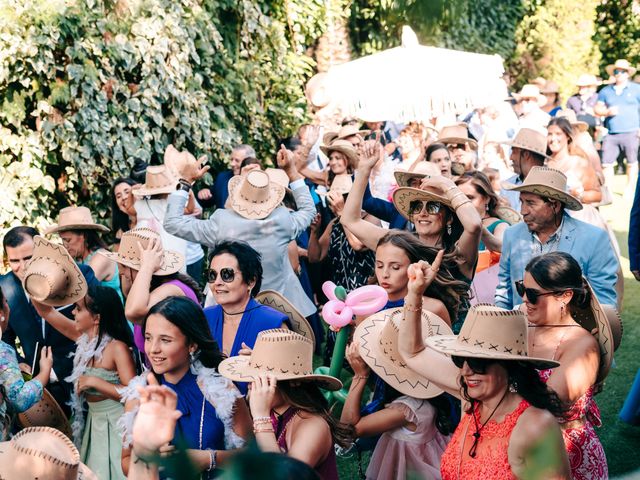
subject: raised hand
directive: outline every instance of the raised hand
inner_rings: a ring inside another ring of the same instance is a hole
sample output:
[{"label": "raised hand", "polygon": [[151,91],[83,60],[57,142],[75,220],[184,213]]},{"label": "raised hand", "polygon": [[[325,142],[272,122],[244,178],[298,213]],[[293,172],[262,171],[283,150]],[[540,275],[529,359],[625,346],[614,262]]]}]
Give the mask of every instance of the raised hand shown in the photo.
[{"label": "raised hand", "polygon": [[207,159],[206,155],[201,156],[197,161],[193,155],[186,151],[181,152],[176,149],[170,144],[165,151],[164,158],[166,164],[173,164],[179,169],[176,173],[183,179],[191,183],[203,177],[204,175],[210,168],[209,166],[203,166]]},{"label": "raised hand", "polygon": [[275,397],[277,382],[276,378],[271,375],[263,374],[254,379],[254,381],[251,385],[251,391],[249,397],[250,410],[253,417],[266,417],[270,416],[271,409]]},{"label": "raised hand", "polygon": [[355,376],[366,377],[370,374],[370,368],[364,361],[361,356],[359,352],[359,346],[357,341],[353,341],[352,343],[348,345],[345,352],[345,356],[349,364],[352,368]]},{"label": "raised hand", "polygon": [[362,148],[359,152],[359,157],[358,170],[365,173],[370,173],[377,163],[384,159],[384,149],[378,140],[367,140],[362,144]]},{"label": "raised hand", "polygon": [[441,265],[444,254],[444,250],[440,250],[436,256],[432,264],[426,261],[422,260],[409,266],[407,273],[409,278],[408,289],[411,293],[422,296],[424,292],[431,284],[436,277]]},{"label": "raised hand", "polygon": [[149,243],[145,249],[139,241],[138,246],[140,250],[140,254],[141,268],[150,268],[154,272],[158,270],[162,264],[163,256],[163,251],[161,241],[155,238],[149,239]]}]

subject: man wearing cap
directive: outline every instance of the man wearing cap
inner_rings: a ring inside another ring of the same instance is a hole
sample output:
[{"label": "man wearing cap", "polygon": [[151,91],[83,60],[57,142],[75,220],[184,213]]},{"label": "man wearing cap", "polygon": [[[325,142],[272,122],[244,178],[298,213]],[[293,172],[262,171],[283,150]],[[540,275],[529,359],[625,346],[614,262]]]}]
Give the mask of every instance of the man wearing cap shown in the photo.
[{"label": "man wearing cap", "polygon": [[517,102],[516,108],[519,118],[520,126],[536,129],[545,129],[551,118],[549,114],[541,109],[547,103],[547,99],[540,91],[538,86],[531,84],[527,84],[522,87],[520,92],[513,95]]},{"label": "man wearing cap", "polygon": [[309,227],[316,214],[316,210],[309,190],[297,169],[293,152],[282,147],[277,155],[278,166],[286,172],[290,181],[289,186],[297,206],[298,211],[291,211],[281,205],[285,192],[285,187],[271,180],[265,171],[253,170],[245,175],[234,176],[229,183],[228,208],[216,210],[206,221],[184,215],[184,209],[192,183],[204,175],[209,167],[202,167],[202,159],[197,160],[187,152],[176,152],[186,157],[186,161],[182,163],[178,190],[169,196],[167,212],[164,221],[164,227],[168,232],[181,238],[211,247],[224,240],[244,241],[261,254],[263,269],[263,287],[281,293],[306,317],[316,313],[316,308],[304,291],[288,259],[288,244]]},{"label": "man wearing cap", "polygon": [[579,263],[585,276],[590,283],[598,299],[602,304],[617,305],[616,283],[619,263],[611,246],[609,238],[605,231],[569,216],[564,210],[579,210],[583,208],[579,200],[567,193],[567,178],[562,172],[546,167],[533,167],[521,185],[509,187],[509,189],[519,191],[522,204],[521,211],[524,222],[513,225],[505,230],[500,261],[499,283],[495,295],[495,302],[499,307],[510,309],[524,302],[515,289],[515,282],[523,279],[527,263],[535,256],[554,251],[562,251],[571,254]]},{"label": "man wearing cap", "polygon": [[628,61],[619,59],[613,64],[606,66],[606,72],[614,77],[615,83],[605,87],[599,92],[597,102],[594,109],[595,113],[605,117],[604,125],[608,130],[608,135],[603,139],[602,148],[602,161],[605,178],[610,187],[614,174],[614,165],[620,152],[623,151],[628,163],[627,174],[628,180],[626,196],[632,195],[634,186],[638,175],[638,149],[640,144],[638,134],[640,127],[640,85],[630,81],[636,70]]},{"label": "man wearing cap", "polygon": [[[546,152],[547,146],[547,137],[537,130],[525,127],[520,129],[512,141],[505,143],[511,147],[510,161],[511,159],[515,175],[508,179],[505,183],[518,186],[522,184],[532,167],[537,166],[542,166],[547,158]],[[507,199],[511,207],[519,212],[520,208],[520,196],[518,191],[504,189],[500,192],[500,196]]]}]

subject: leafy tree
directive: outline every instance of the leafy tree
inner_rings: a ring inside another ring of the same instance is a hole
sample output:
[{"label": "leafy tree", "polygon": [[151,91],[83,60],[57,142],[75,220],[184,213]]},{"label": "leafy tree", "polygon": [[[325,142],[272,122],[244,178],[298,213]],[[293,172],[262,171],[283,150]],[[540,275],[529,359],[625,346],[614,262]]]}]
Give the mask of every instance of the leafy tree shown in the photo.
[{"label": "leafy tree", "polygon": [[600,75],[606,79],[608,75],[605,70],[606,65],[614,63],[618,59],[628,59],[632,65],[640,65],[640,3],[636,0],[602,0],[597,7],[597,29],[594,38],[598,45],[602,55],[600,66]]}]

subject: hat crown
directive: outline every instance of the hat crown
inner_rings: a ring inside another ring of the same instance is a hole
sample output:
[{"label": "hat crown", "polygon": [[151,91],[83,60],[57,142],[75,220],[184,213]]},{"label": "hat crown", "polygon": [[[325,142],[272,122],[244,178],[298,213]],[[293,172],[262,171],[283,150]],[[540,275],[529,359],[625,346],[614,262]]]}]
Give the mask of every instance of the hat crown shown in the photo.
[{"label": "hat crown", "polygon": [[468,347],[486,350],[486,355],[497,354],[508,354],[528,356],[528,339],[527,324],[524,313],[518,310],[507,310],[487,304],[478,304],[470,308],[466,319],[456,340],[457,345],[461,348]]},{"label": "hat crown", "polygon": [[538,98],[540,95],[540,90],[538,86],[533,84],[525,84],[522,88],[520,94],[519,92],[519,97],[524,98]]},{"label": "hat crown", "polygon": [[263,171],[259,170],[251,170],[244,178],[240,186],[239,195],[247,201],[254,203],[264,203],[269,199],[270,193],[269,187],[270,179],[269,175]]},{"label": "hat crown", "polygon": [[597,86],[599,82],[598,81],[595,75],[587,74],[581,74],[576,82],[577,86]]},{"label": "hat crown", "polygon": [[249,365],[253,368],[264,371],[267,373],[295,375],[313,375],[312,363],[313,351],[313,340],[292,331],[281,329],[272,329],[260,332],[250,356]]},{"label": "hat crown", "polygon": [[61,209],[59,213],[58,226],[61,227],[68,225],[86,224],[91,225],[95,224],[90,211],[87,207],[81,206],[71,206]]},{"label": "hat crown", "polygon": [[531,151],[540,155],[546,156],[547,146],[547,140],[546,135],[534,129],[524,127],[520,129],[511,143],[513,147],[515,147]]},{"label": "hat crown", "polygon": [[289,178],[285,171],[279,168],[266,168],[265,171],[269,178],[269,181],[280,185],[285,188],[287,188],[289,184]]},{"label": "hat crown", "polygon": [[177,179],[170,168],[165,165],[158,165],[156,166],[149,166],[146,170],[144,187],[148,189],[168,187],[177,184]]},{"label": "hat crown", "polygon": [[370,132],[367,130],[362,130],[356,125],[349,124],[342,126],[339,130],[336,138],[341,140],[355,135],[364,135]]},{"label": "hat crown", "polygon": [[455,137],[464,138],[468,139],[468,130],[466,125],[457,124],[455,125],[445,126],[441,129],[438,140],[443,139],[450,137]]},{"label": "hat crown", "polygon": [[549,167],[540,166],[536,166],[531,168],[530,172],[524,180],[523,185],[542,185],[550,187],[563,192],[566,192],[567,186],[567,177],[563,172]]},{"label": "hat crown", "polygon": [[125,259],[139,262],[141,257],[140,246],[145,249],[149,246],[150,241],[154,239],[161,243],[161,238],[159,234],[153,230],[148,228],[140,227],[129,230],[122,235],[118,252]]}]

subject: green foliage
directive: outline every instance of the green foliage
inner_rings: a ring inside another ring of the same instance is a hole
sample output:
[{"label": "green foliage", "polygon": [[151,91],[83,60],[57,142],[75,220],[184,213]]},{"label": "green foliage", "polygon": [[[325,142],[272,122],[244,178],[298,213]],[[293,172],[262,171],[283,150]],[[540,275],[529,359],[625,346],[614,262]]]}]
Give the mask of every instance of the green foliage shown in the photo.
[{"label": "green foliage", "polygon": [[307,118],[302,86],[313,70],[314,61],[303,53],[322,30],[323,6],[322,0],[299,1],[157,0],[0,0],[0,123],[0,169],[3,191],[0,221],[3,227],[19,222],[42,227],[66,204],[80,203],[88,205],[100,219],[108,216],[110,180],[128,172],[136,158],[158,164],[169,142],[198,154],[208,154],[218,165],[224,163],[233,144],[240,142],[253,144],[263,159],[272,158],[278,137],[290,134]]},{"label": "green foliage", "polygon": [[609,64],[613,64],[618,59],[628,59],[632,65],[640,65],[640,3],[636,0],[604,0],[597,6],[597,30],[594,37],[602,53],[602,57],[600,65],[600,74],[603,79],[609,77],[604,68]]},{"label": "green foliage", "polygon": [[599,0],[527,0],[526,13],[516,32],[517,47],[514,57],[510,63],[510,68],[519,86],[538,76],[557,82],[564,100],[575,91],[575,82],[581,73],[596,73],[600,54],[592,38],[595,32],[596,7]]}]

